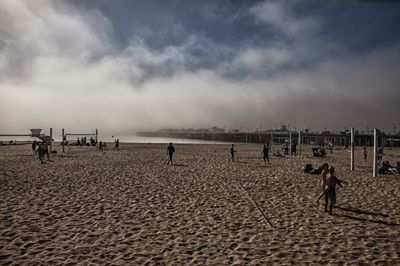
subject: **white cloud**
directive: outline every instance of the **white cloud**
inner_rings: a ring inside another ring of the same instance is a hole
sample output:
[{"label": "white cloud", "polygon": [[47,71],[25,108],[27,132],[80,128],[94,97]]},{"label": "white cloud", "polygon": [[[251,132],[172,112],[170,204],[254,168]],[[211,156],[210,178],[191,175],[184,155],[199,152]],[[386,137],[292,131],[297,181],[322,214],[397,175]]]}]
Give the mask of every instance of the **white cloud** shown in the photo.
[{"label": "white cloud", "polygon": [[264,24],[269,25],[275,28],[289,37],[294,37],[298,38],[302,36],[307,35],[314,32],[319,29],[320,23],[321,23],[319,19],[312,17],[297,17],[291,12],[290,8],[296,4],[301,4],[301,1],[289,0],[284,0],[280,1],[265,1],[254,6],[249,9],[250,13],[254,16],[255,21]]},{"label": "white cloud", "polygon": [[[96,10],[84,13],[71,7],[40,0],[41,6],[29,6],[30,2],[14,1],[1,1],[0,6],[1,26],[6,19],[10,27],[0,26],[0,69],[4,70],[0,76],[0,121],[1,131],[21,131],[31,127],[82,129],[98,128],[105,132],[116,132],[127,133],[137,130],[165,127],[180,127],[217,126],[254,128],[261,123],[267,128],[285,121],[296,127],[313,126],[321,127],[327,124],[332,127],[342,128],[343,124],[357,123],[361,126],[374,123],[378,126],[389,124],[400,115],[400,110],[394,100],[400,96],[398,88],[399,46],[378,51],[362,58],[354,57],[323,62],[311,68],[293,71],[281,70],[271,77],[261,74],[278,70],[297,56],[299,51],[284,46],[272,45],[267,47],[249,46],[237,51],[228,63],[222,61],[217,69],[203,67],[192,69],[188,66],[197,64],[200,59],[191,53],[194,49],[208,56],[226,52],[224,48],[195,35],[189,36],[180,45],[170,45],[160,49],[152,49],[142,40],[133,39],[122,51],[114,49],[112,26],[108,20]],[[226,71],[249,72],[243,79],[230,79],[224,75]],[[278,18],[269,18],[277,25],[286,24]],[[384,116],[379,112],[382,105],[389,112]],[[23,65],[29,74],[20,73]],[[378,87],[386,89],[377,96]],[[285,17],[286,11],[281,11],[279,16]]]}]

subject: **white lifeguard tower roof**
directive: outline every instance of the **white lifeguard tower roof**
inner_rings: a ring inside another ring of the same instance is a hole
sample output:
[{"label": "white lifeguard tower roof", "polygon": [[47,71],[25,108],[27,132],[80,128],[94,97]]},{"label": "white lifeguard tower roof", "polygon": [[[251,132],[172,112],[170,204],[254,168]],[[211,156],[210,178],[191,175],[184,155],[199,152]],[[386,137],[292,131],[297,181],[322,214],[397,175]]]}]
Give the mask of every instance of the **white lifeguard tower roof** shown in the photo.
[{"label": "white lifeguard tower roof", "polygon": [[35,129],[30,129],[31,133],[32,138],[33,137],[40,136],[40,134],[42,130],[43,129],[37,128],[33,128]]}]

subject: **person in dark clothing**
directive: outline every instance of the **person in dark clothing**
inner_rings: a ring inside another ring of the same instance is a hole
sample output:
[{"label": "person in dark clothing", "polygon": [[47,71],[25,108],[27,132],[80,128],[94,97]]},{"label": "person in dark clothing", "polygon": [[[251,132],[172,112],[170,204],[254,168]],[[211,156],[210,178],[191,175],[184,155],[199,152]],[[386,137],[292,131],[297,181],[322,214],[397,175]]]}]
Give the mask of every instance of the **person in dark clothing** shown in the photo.
[{"label": "person in dark clothing", "polygon": [[384,152],[383,151],[383,147],[381,146],[379,146],[377,150],[377,159],[379,164],[382,160]]},{"label": "person in dark clothing", "polygon": [[234,156],[236,152],[236,150],[234,148],[234,144],[232,144],[230,150],[231,157],[230,157],[229,161],[235,162],[234,161],[234,157],[236,156]]},{"label": "person in dark clothing", "polygon": [[34,155],[36,153],[36,149],[37,143],[38,142],[34,141],[32,143],[32,151]]},{"label": "person in dark clothing", "polygon": [[115,143],[115,147],[114,148],[118,150],[119,150],[119,139],[116,139]]},{"label": "person in dark clothing", "polygon": [[263,151],[262,152],[265,165],[268,160],[268,164],[269,162],[269,143],[265,144],[267,143],[264,143]]},{"label": "person in dark clothing", "polygon": [[297,147],[297,143],[294,141],[292,141],[291,152],[291,157],[293,154],[297,155],[297,150],[296,152]]},{"label": "person in dark clothing", "polygon": [[102,152],[103,152],[103,143],[101,140],[99,143],[99,151]]},{"label": "person in dark clothing", "polygon": [[366,148],[364,145],[363,150],[364,162],[366,162],[368,157],[368,153]]},{"label": "person in dark clothing", "polygon": [[284,151],[284,155],[289,155],[289,145],[287,140],[286,139],[283,147]]},{"label": "person in dark clothing", "polygon": [[45,153],[44,149],[43,144],[39,144],[38,147],[37,151],[38,157],[42,164],[44,164],[44,161],[43,161]]},{"label": "person in dark clothing", "polygon": [[167,163],[168,164],[172,163],[171,164],[172,166],[173,162],[173,154],[175,151],[175,149],[173,145],[172,144],[171,142],[167,148],[167,154],[169,155],[169,159]]}]

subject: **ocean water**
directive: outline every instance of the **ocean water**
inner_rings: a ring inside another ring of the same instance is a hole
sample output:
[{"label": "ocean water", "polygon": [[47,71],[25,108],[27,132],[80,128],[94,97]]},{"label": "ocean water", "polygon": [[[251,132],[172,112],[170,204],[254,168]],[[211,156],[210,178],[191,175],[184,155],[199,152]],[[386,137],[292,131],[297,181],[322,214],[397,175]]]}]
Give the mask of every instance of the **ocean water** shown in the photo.
[{"label": "ocean water", "polygon": [[168,143],[173,142],[171,143],[188,144],[227,144],[226,142],[210,141],[203,140],[187,139],[176,138],[154,137],[145,137],[133,135],[131,136],[115,136],[114,138],[110,137],[106,137],[102,138],[101,135],[99,139],[108,142],[114,142],[117,137],[121,141],[119,142],[132,143]]},{"label": "ocean water", "polygon": [[[114,142],[118,138],[121,143],[168,143],[173,142],[171,143],[186,144],[227,144],[227,142],[210,141],[190,139],[171,138],[157,137],[145,137],[133,135],[123,136],[113,136],[109,135],[102,136],[100,133],[99,140],[107,142]],[[9,137],[10,136],[4,137],[0,136],[0,142],[7,143],[11,140],[15,140],[19,142],[30,142],[38,139],[31,137],[27,136]],[[55,136],[55,141],[61,141],[61,136]],[[77,138],[72,138],[68,140],[74,142]],[[87,137],[88,141],[90,137]]]}]

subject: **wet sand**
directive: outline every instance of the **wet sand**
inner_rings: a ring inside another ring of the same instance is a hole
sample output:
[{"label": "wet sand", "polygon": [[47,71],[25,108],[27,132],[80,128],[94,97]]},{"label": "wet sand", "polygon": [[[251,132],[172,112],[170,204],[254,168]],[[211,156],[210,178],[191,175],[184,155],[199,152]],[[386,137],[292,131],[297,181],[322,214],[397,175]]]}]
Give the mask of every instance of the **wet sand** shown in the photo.
[{"label": "wet sand", "polygon": [[[37,157],[31,154],[29,146],[0,146],[0,264],[30,265],[43,264],[52,265],[101,264],[108,265],[175,264],[207,265],[298,264],[400,264],[400,176],[381,176],[373,178],[371,172],[371,150],[367,164],[362,161],[362,148],[356,147],[356,171],[349,172],[349,153],[341,149],[324,159],[311,157],[311,147],[303,147],[303,155],[283,158],[270,157],[271,163],[265,166],[261,158],[262,145],[236,144],[237,162],[228,162],[230,145],[176,145],[175,166],[164,165],[167,159],[165,144],[122,144],[119,152],[109,148],[103,154],[92,148],[69,147],[63,155],[59,146],[52,162],[41,165]],[[333,217],[323,212],[323,201],[319,205],[315,202],[320,192],[320,176],[303,173],[302,168],[307,162],[318,166],[324,162],[335,165],[338,177],[349,182],[348,187],[337,189],[337,203]],[[400,149],[386,150],[395,157],[387,157],[393,165]]]}]

